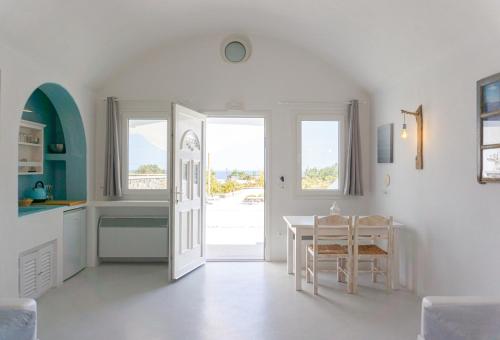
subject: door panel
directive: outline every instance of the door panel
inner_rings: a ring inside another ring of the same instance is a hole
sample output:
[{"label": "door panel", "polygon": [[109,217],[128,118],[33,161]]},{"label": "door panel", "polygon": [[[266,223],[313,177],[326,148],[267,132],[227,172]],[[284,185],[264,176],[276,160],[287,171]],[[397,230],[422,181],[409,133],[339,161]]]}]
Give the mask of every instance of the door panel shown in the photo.
[{"label": "door panel", "polygon": [[172,175],[172,214],[173,220],[171,224],[173,228],[172,247],[172,279],[177,279],[205,263],[205,249],[204,245],[205,223],[204,190],[204,176],[205,132],[206,116],[177,104],[173,104],[172,110],[173,114],[173,164],[177,164]]}]

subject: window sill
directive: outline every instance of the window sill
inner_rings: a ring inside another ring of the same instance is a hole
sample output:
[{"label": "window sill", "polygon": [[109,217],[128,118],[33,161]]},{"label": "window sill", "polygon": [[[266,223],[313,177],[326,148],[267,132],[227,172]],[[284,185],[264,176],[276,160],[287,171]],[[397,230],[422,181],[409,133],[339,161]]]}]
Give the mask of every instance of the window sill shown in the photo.
[{"label": "window sill", "polygon": [[169,200],[113,200],[111,201],[94,201],[90,203],[91,206],[96,207],[169,207]]},{"label": "window sill", "polygon": [[296,190],[295,193],[294,197],[297,199],[310,200],[322,200],[333,199],[344,200],[351,199],[354,197],[346,195],[343,192],[339,191],[324,191],[310,192],[298,190]]}]

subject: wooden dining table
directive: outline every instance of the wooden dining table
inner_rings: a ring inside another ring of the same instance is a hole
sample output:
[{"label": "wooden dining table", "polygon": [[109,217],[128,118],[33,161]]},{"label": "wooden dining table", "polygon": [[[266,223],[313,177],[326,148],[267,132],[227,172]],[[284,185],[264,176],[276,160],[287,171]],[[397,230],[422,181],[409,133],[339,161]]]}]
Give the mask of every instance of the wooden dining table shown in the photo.
[{"label": "wooden dining table", "polygon": [[[282,216],[287,226],[287,269],[289,274],[295,274],[295,287],[297,291],[302,290],[302,279],[303,257],[305,254],[306,248],[302,241],[305,240],[311,240],[313,235],[314,221],[314,216]],[[392,289],[399,289],[399,239],[400,229],[403,225],[397,222],[393,222],[394,234],[394,257],[392,263],[393,267],[392,284],[391,282]]]}]

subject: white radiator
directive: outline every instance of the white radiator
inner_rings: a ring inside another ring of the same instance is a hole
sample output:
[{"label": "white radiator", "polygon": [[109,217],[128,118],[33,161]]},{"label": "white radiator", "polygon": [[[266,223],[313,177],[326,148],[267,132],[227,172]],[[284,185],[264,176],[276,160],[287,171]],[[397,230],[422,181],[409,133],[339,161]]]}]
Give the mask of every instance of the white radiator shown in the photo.
[{"label": "white radiator", "polygon": [[98,254],[100,259],[104,261],[135,261],[139,260],[162,261],[168,259],[168,218],[164,217],[106,217],[102,216],[99,221],[99,240]]}]

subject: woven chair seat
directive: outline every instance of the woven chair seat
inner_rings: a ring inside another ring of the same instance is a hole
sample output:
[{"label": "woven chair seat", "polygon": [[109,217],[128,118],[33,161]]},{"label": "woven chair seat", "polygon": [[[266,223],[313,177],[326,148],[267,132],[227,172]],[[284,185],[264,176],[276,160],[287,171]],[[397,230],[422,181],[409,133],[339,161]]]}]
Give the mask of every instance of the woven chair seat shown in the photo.
[{"label": "woven chair seat", "polygon": [[[318,245],[318,253],[321,255],[347,255],[348,253],[347,246],[345,246],[337,244],[325,244],[323,245]],[[314,252],[314,245],[309,245],[308,249],[312,252]]]},{"label": "woven chair seat", "polygon": [[358,247],[358,251],[359,255],[387,255],[387,252],[376,245],[372,244],[368,245],[359,245]]}]

